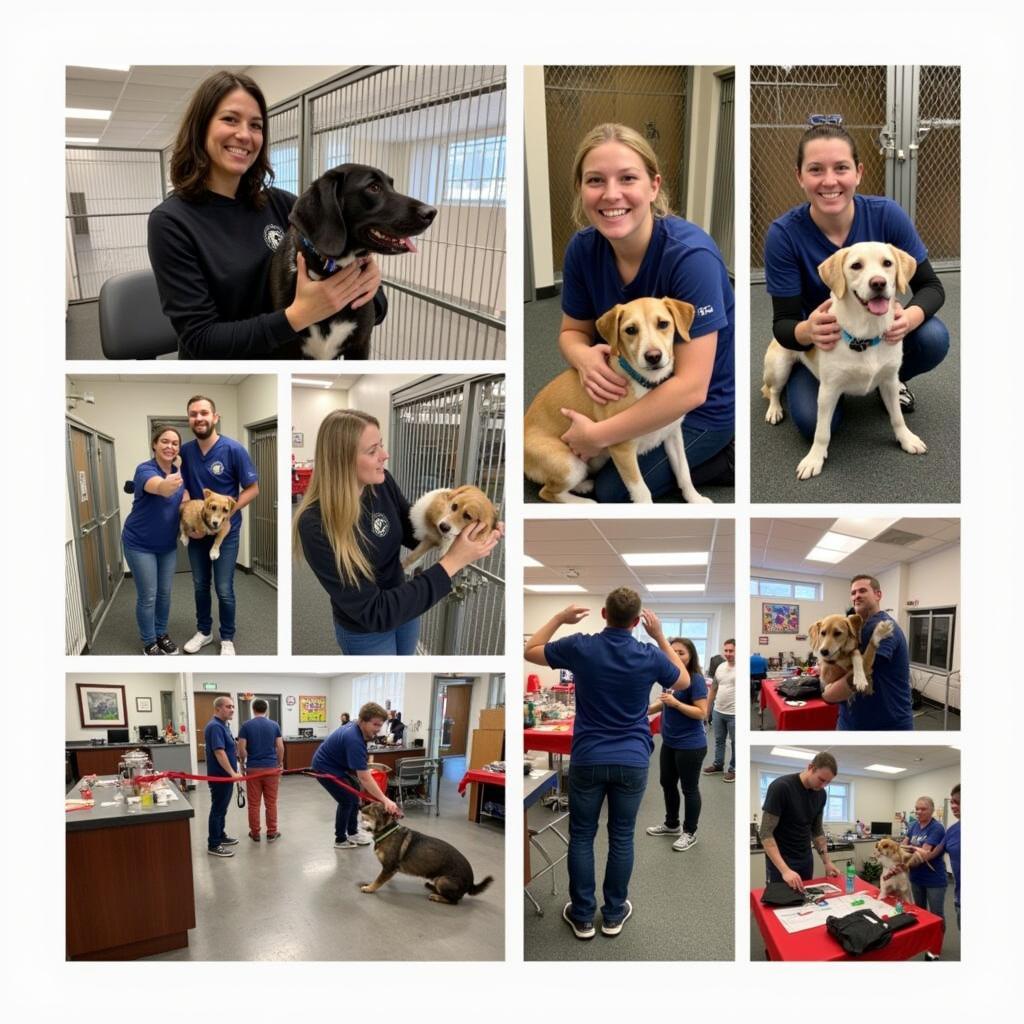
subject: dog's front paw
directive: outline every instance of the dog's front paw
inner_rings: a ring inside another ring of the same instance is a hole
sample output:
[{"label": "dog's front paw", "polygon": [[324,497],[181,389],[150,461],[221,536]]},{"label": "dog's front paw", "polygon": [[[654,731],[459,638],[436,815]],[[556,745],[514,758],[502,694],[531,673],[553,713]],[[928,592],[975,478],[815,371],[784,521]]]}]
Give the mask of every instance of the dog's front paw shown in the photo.
[{"label": "dog's front paw", "polygon": [[854,673],[853,685],[858,694],[862,695],[868,691],[869,684],[865,674],[861,673]]},{"label": "dog's front paw", "polygon": [[698,493],[696,493],[691,496],[686,498],[687,504],[709,504],[714,503],[712,499]]},{"label": "dog's front paw", "polygon": [[765,419],[768,424],[774,425],[782,421],[784,417],[784,411],[780,403],[776,400],[772,399],[766,412]]},{"label": "dog's front paw", "polygon": [[823,451],[813,447],[797,466],[797,473],[798,479],[805,480],[821,474],[827,455],[827,450]]},{"label": "dog's front paw", "polygon": [[215,561],[219,559],[220,555],[220,550],[216,548],[212,548],[210,554],[210,560]]},{"label": "dog's front paw", "polygon": [[892,620],[885,619],[879,622],[874,629],[872,636],[872,642],[877,646],[885,639],[893,634],[895,626]]},{"label": "dog's front paw", "polygon": [[897,438],[901,447],[905,452],[916,455],[925,453],[927,450],[927,446],[919,437],[907,429],[898,435]]},{"label": "dog's front paw", "polygon": [[594,479],[588,477],[581,481],[579,484],[572,488],[573,493],[584,495],[592,493],[594,489]]},{"label": "dog's front paw", "polygon": [[358,886],[361,892],[367,894],[373,894],[376,890],[373,888],[371,883],[358,883]]}]

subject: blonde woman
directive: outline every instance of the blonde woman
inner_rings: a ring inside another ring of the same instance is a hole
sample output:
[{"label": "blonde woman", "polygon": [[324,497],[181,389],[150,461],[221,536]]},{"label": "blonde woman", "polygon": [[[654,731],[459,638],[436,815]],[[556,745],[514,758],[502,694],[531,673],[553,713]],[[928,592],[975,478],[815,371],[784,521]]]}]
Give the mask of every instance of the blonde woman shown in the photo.
[{"label": "blonde woman", "polygon": [[486,526],[477,525],[460,533],[447,553],[428,569],[406,581],[400,562],[402,546],[416,547],[409,516],[409,503],[385,468],[389,456],[383,445],[379,422],[372,416],[355,410],[336,410],[328,415],[318,430],[315,452],[315,470],[293,525],[293,543],[296,553],[300,550],[331,599],[336,638],[343,654],[415,655],[420,616],[450,593],[452,577],[465,566],[489,555],[503,533],[503,523],[485,538]]},{"label": "blonde woman", "polygon": [[[595,332],[595,322],[608,308],[642,297],[669,297],[691,303],[696,311],[688,344],[676,346],[674,376],[628,409],[598,423],[573,410],[571,427],[562,438],[581,456],[588,459],[618,442],[644,434],[686,415],[682,430],[688,462],[695,482],[731,482],[731,447],[734,431],[734,296],[725,265],[714,241],[700,228],[671,213],[654,151],[640,134],[626,125],[608,123],[593,128],[581,142],[574,162],[575,218],[584,228],[571,238],[563,261],[562,314],[559,344],[563,357],[578,373],[592,400],[602,405],[626,394],[628,367],[609,365],[609,348]],[[663,445],[640,457],[640,471],[655,497],[674,492],[677,486]],[[628,492],[611,461],[597,475],[593,497],[604,502],[628,502]]]}]

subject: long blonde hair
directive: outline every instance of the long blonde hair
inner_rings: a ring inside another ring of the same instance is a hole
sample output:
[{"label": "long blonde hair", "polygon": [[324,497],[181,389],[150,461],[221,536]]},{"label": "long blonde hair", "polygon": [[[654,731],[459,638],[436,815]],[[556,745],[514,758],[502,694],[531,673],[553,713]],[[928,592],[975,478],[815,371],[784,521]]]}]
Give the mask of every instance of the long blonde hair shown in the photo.
[{"label": "long blonde hair", "polygon": [[[588,224],[584,211],[581,197],[583,162],[592,149],[609,142],[617,142],[633,150],[641,160],[650,179],[660,176],[657,156],[647,140],[634,129],[626,125],[617,123],[606,123],[595,126],[581,141],[574,157],[573,172],[574,198],[572,216],[577,225],[582,227]],[[652,216],[656,219],[671,215],[670,198],[663,181],[651,206]]]},{"label": "long blonde hair", "polygon": [[353,586],[373,578],[373,569],[366,556],[360,524],[362,487],[356,474],[356,461],[360,439],[368,426],[380,426],[379,421],[371,415],[356,410],[334,410],[324,419],[319,428],[316,440],[314,470],[307,490],[294,517],[292,535],[293,551],[296,556],[302,553],[298,525],[303,512],[314,503],[319,503],[321,526],[332,548],[338,573],[342,581]]}]

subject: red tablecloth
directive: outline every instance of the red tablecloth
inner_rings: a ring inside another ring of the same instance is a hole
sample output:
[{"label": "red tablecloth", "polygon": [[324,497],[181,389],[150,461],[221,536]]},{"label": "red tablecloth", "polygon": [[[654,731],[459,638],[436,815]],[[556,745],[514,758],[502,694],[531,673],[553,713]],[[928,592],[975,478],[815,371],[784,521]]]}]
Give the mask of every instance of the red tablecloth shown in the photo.
[{"label": "red tablecloth", "polygon": [[[750,899],[752,912],[765,944],[769,959],[791,961],[834,961],[847,960],[870,961],[900,961],[909,959],[925,951],[939,955],[943,940],[942,919],[924,909],[908,903],[905,908],[918,918],[918,923],[894,933],[890,942],[883,948],[855,957],[846,953],[838,942],[828,933],[825,925],[792,934],[787,932],[772,910],[760,903],[763,888],[751,890]],[[855,890],[877,897],[878,889],[857,877],[855,881]],[[843,879],[818,878],[807,884],[829,882],[842,886]],[[885,901],[894,905],[894,897]]]},{"label": "red tablecloth", "polygon": [[760,694],[760,707],[771,711],[779,730],[836,730],[839,710],[838,704],[829,704],[819,698],[808,699],[805,707],[792,707],[785,704],[784,699],[776,691],[776,681],[766,681],[762,683]]},{"label": "red tablecloth", "polygon": [[[570,755],[574,720],[573,718],[544,723],[543,727],[524,729],[524,750],[532,750],[546,752],[551,754]],[[660,734],[661,724],[661,713],[649,718],[652,735]]]},{"label": "red tablecloth", "polygon": [[462,778],[457,788],[459,795],[464,795],[465,790],[470,783],[475,783],[496,785],[505,787],[506,774],[502,773],[480,770],[468,770]]}]

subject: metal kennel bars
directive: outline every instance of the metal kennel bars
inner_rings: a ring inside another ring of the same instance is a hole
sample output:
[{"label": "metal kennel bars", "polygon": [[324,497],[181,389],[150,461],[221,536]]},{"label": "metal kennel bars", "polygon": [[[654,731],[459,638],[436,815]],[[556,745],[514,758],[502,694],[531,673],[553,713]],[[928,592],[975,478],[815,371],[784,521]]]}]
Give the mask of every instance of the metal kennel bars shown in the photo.
[{"label": "metal kennel bars", "polygon": [[956,66],[755,66],[750,71],[750,104],[751,260],[753,281],[763,281],[764,238],[771,221],[804,199],[795,179],[795,159],[798,142],[812,115],[838,115],[856,143],[865,171],[858,190],[863,194],[886,195],[898,202],[913,220],[936,268],[958,270],[960,254],[960,68]]},{"label": "metal kennel bars", "polygon": [[250,451],[253,463],[259,475],[259,492],[249,509],[249,545],[250,563],[253,573],[276,588],[277,584],[277,426],[276,421],[249,428]]},{"label": "metal kennel bars", "polygon": [[[502,519],[504,500],[505,411],[505,377],[503,376],[431,377],[392,394],[390,434],[391,470],[402,492],[412,501],[428,490],[465,484],[477,485],[495,505]],[[504,655],[505,612],[505,546],[501,542],[487,558],[463,569],[453,581],[453,593],[421,618],[420,648],[423,654]],[[436,555],[428,555],[420,567],[432,564]]]}]

